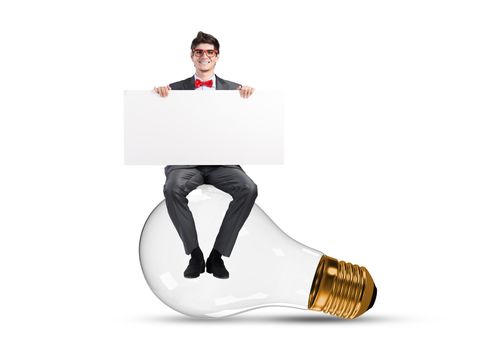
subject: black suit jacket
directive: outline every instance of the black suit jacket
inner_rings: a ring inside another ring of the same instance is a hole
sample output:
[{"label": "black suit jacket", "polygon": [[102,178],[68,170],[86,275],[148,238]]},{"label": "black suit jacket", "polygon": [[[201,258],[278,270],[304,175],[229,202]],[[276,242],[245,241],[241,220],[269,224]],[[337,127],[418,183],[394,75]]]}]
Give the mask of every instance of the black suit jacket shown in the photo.
[{"label": "black suit jacket", "polygon": [[[195,80],[194,76],[187,79],[170,84],[171,90],[195,90],[195,86],[194,84]],[[235,90],[239,89],[242,85],[226,80],[222,79],[215,75],[216,81],[216,90]]]},{"label": "black suit jacket", "polygon": [[[189,78],[173,83],[169,85],[172,90],[195,90],[195,86],[194,84],[195,80],[194,75]],[[216,81],[216,90],[238,90],[242,85],[226,80],[222,79],[215,75]],[[175,169],[180,169],[193,168],[199,165],[170,165],[165,167],[165,175],[168,176],[169,172]],[[238,165],[220,165],[222,166],[243,169]]]}]

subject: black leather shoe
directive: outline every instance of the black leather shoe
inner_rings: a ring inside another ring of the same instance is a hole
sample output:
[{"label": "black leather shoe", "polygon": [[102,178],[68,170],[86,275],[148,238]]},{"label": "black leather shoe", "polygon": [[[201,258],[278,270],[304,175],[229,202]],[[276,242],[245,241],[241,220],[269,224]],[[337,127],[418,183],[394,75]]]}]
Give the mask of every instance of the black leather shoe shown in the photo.
[{"label": "black leather shoe", "polygon": [[207,272],[213,274],[214,277],[222,279],[226,279],[229,278],[229,273],[225,267],[222,259],[209,257],[207,260],[206,264]]},{"label": "black leather shoe", "polygon": [[195,278],[199,277],[201,273],[205,272],[205,263],[204,259],[191,258],[187,267],[185,271],[184,272],[184,277],[187,278]]}]

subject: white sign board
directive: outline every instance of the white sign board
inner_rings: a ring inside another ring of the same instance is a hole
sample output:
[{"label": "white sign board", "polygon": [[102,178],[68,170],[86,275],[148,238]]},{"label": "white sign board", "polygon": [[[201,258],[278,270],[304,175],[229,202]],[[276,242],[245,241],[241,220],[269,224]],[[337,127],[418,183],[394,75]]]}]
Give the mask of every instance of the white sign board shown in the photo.
[{"label": "white sign board", "polygon": [[125,118],[124,122],[125,132],[125,164],[132,165],[216,165],[239,164],[283,164],[283,96],[277,92],[257,91],[247,99],[241,98],[238,91],[177,91],[170,91],[169,97],[161,97],[153,91],[125,91],[124,105]]}]

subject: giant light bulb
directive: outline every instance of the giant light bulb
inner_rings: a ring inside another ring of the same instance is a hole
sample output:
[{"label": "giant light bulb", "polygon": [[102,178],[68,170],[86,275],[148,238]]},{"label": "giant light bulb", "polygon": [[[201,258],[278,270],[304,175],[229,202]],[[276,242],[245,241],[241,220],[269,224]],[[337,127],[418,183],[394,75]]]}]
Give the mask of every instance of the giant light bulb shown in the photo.
[{"label": "giant light bulb", "polygon": [[[182,243],[168,215],[165,203],[163,200],[151,213],[144,226],[139,245],[140,263],[147,282],[156,296],[173,309],[193,317],[213,318],[229,316],[256,308],[271,306],[283,306],[321,311],[344,318],[355,318],[371,308],[376,298],[376,288],[370,275],[366,268],[337,260],[304,245],[288,236],[255,204],[240,233],[230,258],[225,258],[225,264],[230,273],[230,279],[218,279],[205,272],[197,278],[187,279],[182,275],[190,257],[185,254]],[[196,225],[200,247],[206,256],[211,250],[229,203],[232,199],[230,195],[210,185],[201,185],[187,196]]]}]

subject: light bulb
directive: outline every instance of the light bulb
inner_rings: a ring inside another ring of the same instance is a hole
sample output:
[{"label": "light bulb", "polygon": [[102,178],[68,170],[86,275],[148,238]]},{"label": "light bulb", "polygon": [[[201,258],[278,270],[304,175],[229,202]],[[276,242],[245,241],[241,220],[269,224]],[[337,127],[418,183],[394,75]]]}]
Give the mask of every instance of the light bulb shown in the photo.
[{"label": "light bulb", "polygon": [[[371,308],[376,298],[376,288],[370,275],[366,268],[338,261],[300,243],[285,234],[256,204],[240,231],[230,258],[223,258],[230,275],[229,279],[218,279],[206,272],[193,279],[186,279],[182,274],[189,261],[177,232],[169,217],[165,203],[163,200],[152,212],[145,223],[141,236],[139,247],[140,262],[146,281],[156,296],[173,309],[190,316],[208,318],[225,317],[260,307],[283,306],[321,311],[344,318],[355,318]],[[199,245],[206,257],[211,250],[221,223],[232,197],[210,185],[201,185],[188,195],[189,206],[193,214],[198,234]]]}]

